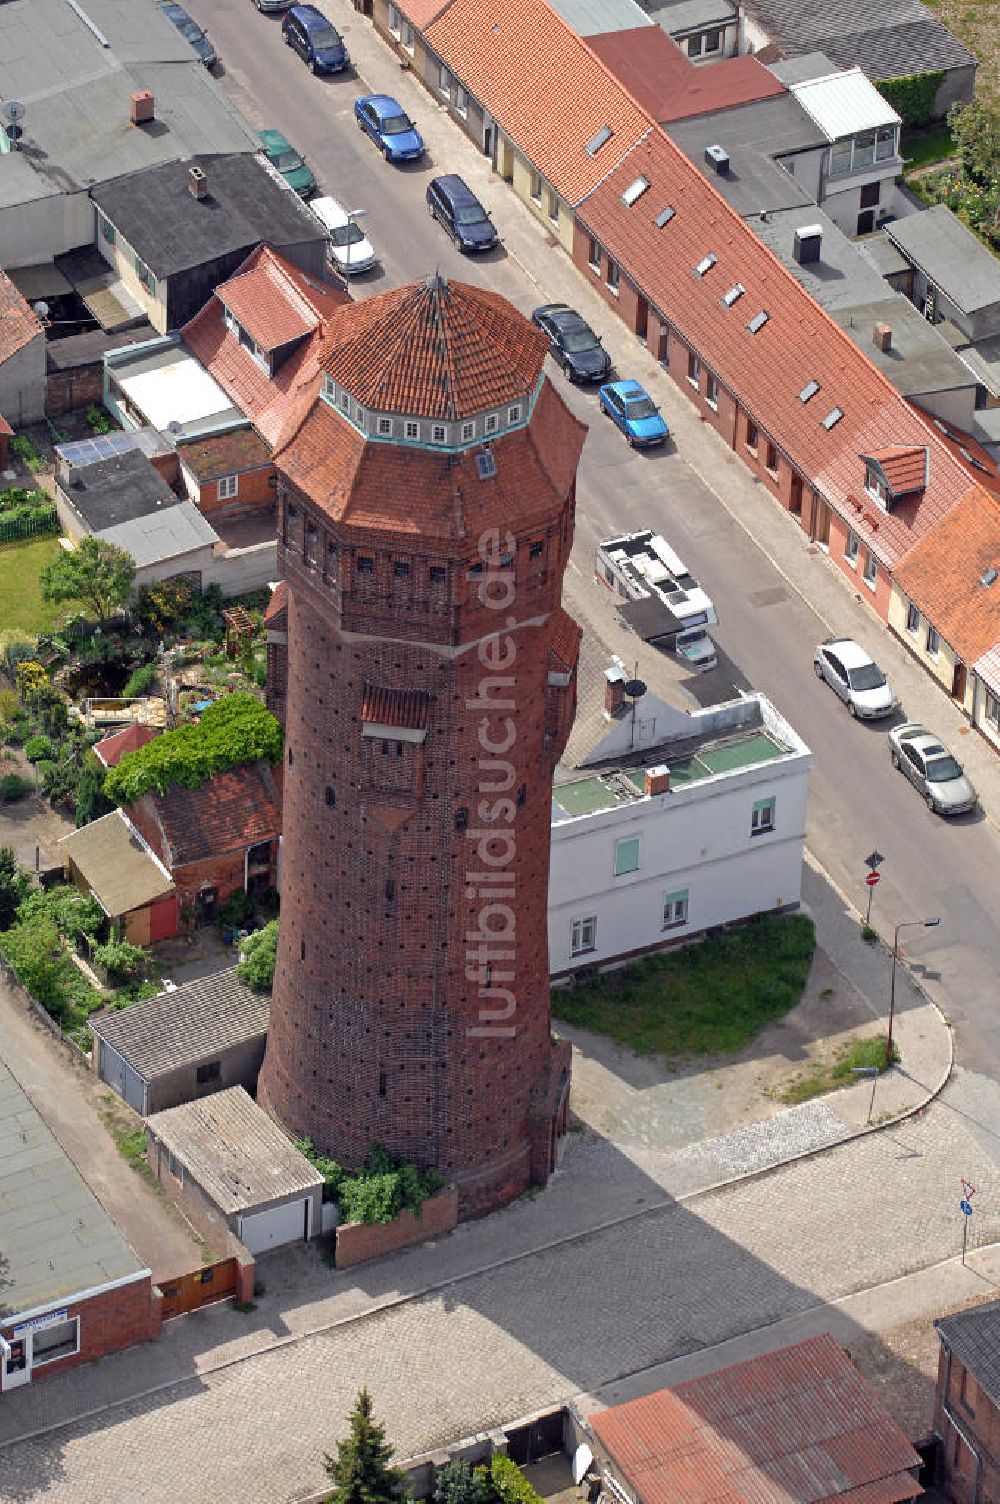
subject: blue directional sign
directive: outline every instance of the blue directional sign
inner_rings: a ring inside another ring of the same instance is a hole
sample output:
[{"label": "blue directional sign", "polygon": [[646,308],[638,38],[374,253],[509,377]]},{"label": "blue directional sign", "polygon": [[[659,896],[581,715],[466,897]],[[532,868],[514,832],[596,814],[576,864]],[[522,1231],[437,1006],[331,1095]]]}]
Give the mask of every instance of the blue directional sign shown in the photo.
[{"label": "blue directional sign", "polygon": [[968,1217],[972,1215],[973,1209],[970,1201],[963,1199],[960,1203],[960,1208],[964,1216]]}]

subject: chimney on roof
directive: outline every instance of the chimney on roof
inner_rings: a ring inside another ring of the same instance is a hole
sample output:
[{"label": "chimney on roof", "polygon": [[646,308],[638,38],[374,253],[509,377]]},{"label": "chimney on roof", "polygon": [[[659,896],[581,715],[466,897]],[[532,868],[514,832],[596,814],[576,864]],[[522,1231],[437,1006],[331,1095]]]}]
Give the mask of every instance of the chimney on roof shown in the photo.
[{"label": "chimney on roof", "polygon": [[644,791],[647,796],[652,796],[663,793],[668,792],[670,788],[670,771],[668,765],[661,764],[644,770]]},{"label": "chimney on roof", "polygon": [[814,224],[796,228],[794,236],[793,253],[795,261],[802,265],[819,262],[821,253],[823,233],[822,225]]},{"label": "chimney on roof", "polygon": [[620,716],[624,708],[624,695],[625,673],[620,664],[616,664],[604,671],[606,683],[604,711],[606,718],[615,719]]},{"label": "chimney on roof", "polygon": [[202,168],[196,165],[191,165],[188,170],[188,187],[193,197],[199,200],[204,199],[208,193],[207,175]]},{"label": "chimney on roof", "polygon": [[873,342],[876,348],[885,354],[891,349],[892,339],[892,329],[890,325],[885,323],[878,323],[874,326],[873,335]]},{"label": "chimney on roof", "polygon": [[132,125],[140,125],[153,121],[155,113],[155,101],[153,93],[147,89],[131,93],[130,100],[130,117]]},{"label": "chimney on roof", "polygon": [[704,155],[705,161],[719,175],[728,174],[730,163],[729,155],[721,145],[713,144],[706,147]]}]

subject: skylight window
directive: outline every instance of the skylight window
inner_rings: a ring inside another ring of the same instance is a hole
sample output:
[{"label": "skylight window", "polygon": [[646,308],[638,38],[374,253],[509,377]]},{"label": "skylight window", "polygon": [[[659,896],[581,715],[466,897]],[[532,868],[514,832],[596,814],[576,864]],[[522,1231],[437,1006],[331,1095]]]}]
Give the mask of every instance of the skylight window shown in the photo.
[{"label": "skylight window", "polygon": [[672,220],[676,212],[673,206],[666,206],[656,218],[654,222],[657,228],[662,228]]},{"label": "skylight window", "polygon": [[717,256],[713,253],[709,253],[694,267],[694,273],[697,277],[702,278],[714,267],[717,262]]},{"label": "skylight window", "polygon": [[736,283],[723,295],[721,302],[728,308],[732,307],[744,294],[746,290],[742,284]]},{"label": "skylight window", "polygon": [[494,477],[497,473],[497,467],[494,455],[489,450],[479,452],[475,455],[478,476],[481,481]]},{"label": "skylight window", "polygon": [[799,394],[799,400],[804,404],[808,403],[820,390],[820,383],[815,380],[810,380],[802,389]]},{"label": "skylight window", "polygon": [[980,578],[980,582],[984,587],[988,588],[994,584],[1000,575],[1000,570],[994,566],[989,566],[983,573]]},{"label": "skylight window", "polygon": [[834,407],[822,420],[822,425],[827,431],[832,430],[844,415],[843,410],[838,407]]},{"label": "skylight window", "polygon": [[769,315],[766,311],[762,310],[751,319],[746,326],[748,331],[753,335],[759,332],[769,320]]},{"label": "skylight window", "polygon": [[601,127],[585,146],[585,151],[592,157],[596,156],[603,146],[611,139],[613,132],[610,126],[606,125]]},{"label": "skylight window", "polygon": [[627,207],[631,207],[650,187],[650,183],[648,179],[640,175],[625,189],[621,196],[622,201]]}]

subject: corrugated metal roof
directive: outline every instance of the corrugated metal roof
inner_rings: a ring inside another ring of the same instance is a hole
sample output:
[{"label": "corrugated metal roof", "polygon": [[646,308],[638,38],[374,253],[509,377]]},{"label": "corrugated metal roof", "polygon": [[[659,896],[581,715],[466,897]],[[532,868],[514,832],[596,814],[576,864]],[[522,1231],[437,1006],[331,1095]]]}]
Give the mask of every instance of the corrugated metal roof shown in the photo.
[{"label": "corrugated metal roof", "polygon": [[250,1097],[242,1087],[233,1087],[150,1116],[146,1122],[151,1137],[161,1142],[225,1214],[246,1211],[319,1186],[324,1179],[271,1118]]},{"label": "corrugated metal roof", "polygon": [[596,1414],[590,1422],[596,1435],[643,1504],[763,1503],[776,1500],[813,1504],[848,1498],[860,1504],[891,1504],[921,1493],[915,1474],[921,1459],[830,1333],[825,1334]]},{"label": "corrugated metal roof", "polygon": [[109,918],[117,918],[168,894],[175,888],[171,877],[121,810],[116,810],[62,838],[58,843],[64,855],[69,856]]},{"label": "corrugated metal roof", "polygon": [[828,138],[833,141],[882,126],[898,125],[901,119],[858,66],[846,72],[841,72],[791,85],[791,92]]},{"label": "corrugated metal roof", "polygon": [[744,9],[788,55],[821,50],[838,66],[848,68],[859,62],[869,78],[889,79],[956,67],[975,66],[977,58],[945,28],[921,0],[883,0],[867,7],[833,0],[744,0]]},{"label": "corrugated metal roof", "polygon": [[118,1052],[143,1080],[150,1082],[179,1068],[218,1058],[225,1050],[266,1035],[269,1021],[270,995],[252,990],[232,968],[199,979],[117,1011],[104,1013],[88,1020],[92,1031]]}]

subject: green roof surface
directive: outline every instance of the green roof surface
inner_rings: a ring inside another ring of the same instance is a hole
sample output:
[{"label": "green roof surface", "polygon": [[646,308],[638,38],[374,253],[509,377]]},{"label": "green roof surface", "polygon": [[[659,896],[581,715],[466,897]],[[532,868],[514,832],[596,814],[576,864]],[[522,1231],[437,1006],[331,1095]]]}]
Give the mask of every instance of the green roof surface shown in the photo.
[{"label": "green roof surface", "polygon": [[[755,730],[704,747],[686,757],[671,759],[666,748],[651,754],[651,763],[662,762],[669,768],[671,788],[677,788],[721,774],[734,772],[788,755],[788,749],[767,731]],[[611,808],[623,801],[599,774],[556,786],[553,790],[556,822]],[[621,777],[635,789],[637,798],[644,796],[645,767],[622,770]]]}]

